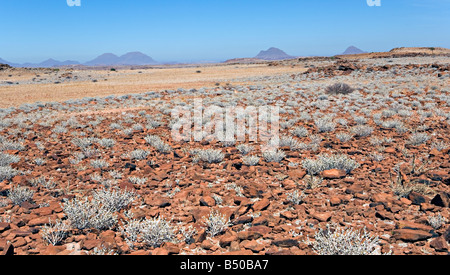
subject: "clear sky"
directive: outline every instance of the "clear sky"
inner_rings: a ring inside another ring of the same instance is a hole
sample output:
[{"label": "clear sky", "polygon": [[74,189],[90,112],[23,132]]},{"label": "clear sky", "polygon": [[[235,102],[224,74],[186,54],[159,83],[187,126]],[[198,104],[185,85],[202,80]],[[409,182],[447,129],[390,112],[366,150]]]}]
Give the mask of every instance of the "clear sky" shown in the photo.
[{"label": "clear sky", "polygon": [[103,53],[124,54],[131,51],[140,51],[161,62],[178,61],[221,61],[232,58],[256,56],[260,50],[277,47],[294,56],[331,55],[342,53],[348,46],[353,45],[367,51],[383,51],[402,46],[430,46],[450,48],[450,0],[381,0],[381,6],[370,7],[365,0],[81,0],[80,7],[69,7],[66,0],[0,0],[0,57],[11,62],[40,62],[46,59],[88,61]]}]

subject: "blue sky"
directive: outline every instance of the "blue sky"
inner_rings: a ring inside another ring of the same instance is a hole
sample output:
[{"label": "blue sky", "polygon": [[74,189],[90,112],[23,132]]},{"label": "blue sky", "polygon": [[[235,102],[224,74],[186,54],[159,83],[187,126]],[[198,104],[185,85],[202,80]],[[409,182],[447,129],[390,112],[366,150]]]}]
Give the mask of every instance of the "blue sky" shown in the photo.
[{"label": "blue sky", "polygon": [[384,51],[401,46],[434,46],[450,48],[450,0],[381,0],[381,7],[369,7],[366,0],[178,0],[81,0],[81,7],[69,7],[66,0],[0,0],[0,57],[11,62],[40,62],[46,59],[88,61],[103,53],[124,54],[131,51],[140,51],[161,62],[178,61],[182,62],[197,61],[221,61],[232,58],[256,56],[260,50],[277,47],[294,56],[331,55],[341,53],[351,44],[367,51]]}]

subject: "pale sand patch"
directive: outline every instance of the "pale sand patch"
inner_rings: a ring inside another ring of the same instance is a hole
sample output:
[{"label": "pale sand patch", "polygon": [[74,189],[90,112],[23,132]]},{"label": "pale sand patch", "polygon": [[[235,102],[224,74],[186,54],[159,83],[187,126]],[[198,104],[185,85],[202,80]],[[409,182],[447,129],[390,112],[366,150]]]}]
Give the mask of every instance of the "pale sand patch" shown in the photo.
[{"label": "pale sand patch", "polygon": [[[120,95],[165,90],[175,90],[179,88],[189,89],[194,88],[213,87],[218,83],[224,85],[229,82],[236,84],[244,84],[232,81],[238,78],[261,76],[270,76],[289,73],[296,74],[305,72],[307,70],[300,66],[269,66],[265,64],[256,64],[252,65],[224,65],[184,68],[121,70],[115,73],[108,70],[100,71],[88,71],[99,82],[85,81],[71,81],[58,84],[25,84],[5,86],[0,87],[0,109],[13,106],[17,107],[24,103],[47,102],[59,102],[86,97],[102,97],[110,95]],[[31,80],[38,72],[22,72],[18,73],[17,80]],[[10,71],[0,72],[0,79],[6,79],[5,75],[13,73]],[[15,81],[15,76],[6,78],[10,81]],[[80,71],[79,73],[85,75],[87,71]],[[66,73],[62,69],[59,74]],[[75,69],[73,75],[78,74]]]}]

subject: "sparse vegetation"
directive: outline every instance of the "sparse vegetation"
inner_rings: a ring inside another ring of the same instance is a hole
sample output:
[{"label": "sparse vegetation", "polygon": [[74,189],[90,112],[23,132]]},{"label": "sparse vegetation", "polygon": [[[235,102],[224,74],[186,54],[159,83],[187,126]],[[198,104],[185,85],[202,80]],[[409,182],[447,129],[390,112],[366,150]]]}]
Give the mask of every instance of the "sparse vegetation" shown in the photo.
[{"label": "sparse vegetation", "polygon": [[325,90],[327,94],[337,95],[338,94],[344,94],[342,95],[350,94],[355,90],[347,84],[343,83],[337,83],[327,87]]},{"label": "sparse vegetation", "polygon": [[[13,244],[17,254],[30,254],[74,248],[73,254],[105,255],[116,254],[219,254],[237,251],[256,254],[269,254],[275,251],[306,254],[377,254],[391,250],[396,254],[446,254],[439,246],[449,221],[446,212],[450,167],[448,163],[449,123],[448,57],[443,55],[438,58],[420,55],[415,57],[369,58],[354,60],[309,58],[272,62],[270,68],[263,63],[199,66],[200,75],[192,67],[182,68],[123,70],[113,73],[108,70],[82,70],[61,68],[59,72],[15,68],[2,77],[12,81],[19,71],[23,75],[11,84],[0,81],[6,97],[0,104],[9,104],[8,89],[15,89],[14,97],[18,100],[27,94],[27,103],[38,94],[47,95],[41,88],[58,81],[61,92],[49,101],[12,105],[0,110],[0,219],[2,235]],[[431,232],[418,241],[403,232],[402,221]],[[207,112],[213,110],[236,112],[236,117],[221,124],[213,124],[219,114],[208,117]],[[213,132],[220,126],[227,131],[231,126],[246,136],[228,140]],[[276,115],[252,117],[248,110],[261,108],[270,107],[280,112]],[[172,136],[172,127],[184,120],[188,122],[181,131],[188,137],[180,142]],[[66,99],[65,90],[87,88],[83,98]],[[126,94],[114,84],[124,80],[134,91]],[[182,70],[185,78],[176,83],[163,83],[168,71],[172,82]],[[35,79],[31,84],[25,80],[30,73]],[[172,112],[179,107],[183,110],[178,117]],[[279,132],[270,132],[276,128],[273,122],[279,122]],[[297,245],[314,236],[314,242]],[[267,129],[253,129],[267,122]],[[212,87],[196,87],[210,82]],[[25,86],[34,93],[23,91]],[[156,78],[159,86],[151,84]],[[109,85],[101,85],[107,78]],[[89,92],[94,85],[97,91]]]}]

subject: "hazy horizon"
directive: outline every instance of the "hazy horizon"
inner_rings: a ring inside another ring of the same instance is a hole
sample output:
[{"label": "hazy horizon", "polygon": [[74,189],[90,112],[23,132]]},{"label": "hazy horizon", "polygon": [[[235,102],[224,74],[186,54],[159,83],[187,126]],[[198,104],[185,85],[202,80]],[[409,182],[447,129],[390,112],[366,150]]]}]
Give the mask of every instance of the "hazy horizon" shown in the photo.
[{"label": "hazy horizon", "polygon": [[19,0],[12,1],[0,0],[0,15],[5,24],[0,33],[5,39],[0,40],[0,58],[13,63],[39,63],[50,58],[60,61],[71,60],[83,63],[91,60],[104,53],[113,53],[119,56],[129,52],[139,51],[160,62],[215,62],[235,58],[254,57],[261,51],[275,46],[293,56],[326,56],[340,54],[349,46],[355,46],[367,52],[386,51],[396,47],[450,47],[450,0],[401,0],[393,1],[381,0],[381,6],[369,6],[367,0],[334,1],[329,0],[315,1],[270,1],[266,0],[256,1],[183,1],[179,0],[153,1],[136,0],[132,1],[80,0],[81,6],[70,7],[66,0],[49,0],[45,1]]}]

